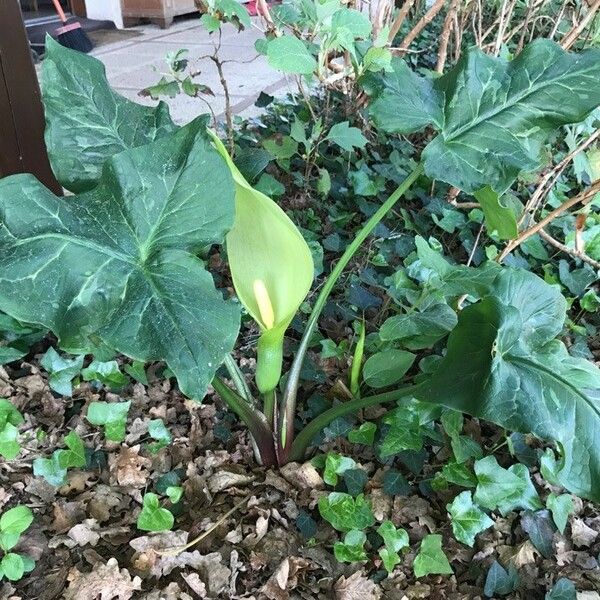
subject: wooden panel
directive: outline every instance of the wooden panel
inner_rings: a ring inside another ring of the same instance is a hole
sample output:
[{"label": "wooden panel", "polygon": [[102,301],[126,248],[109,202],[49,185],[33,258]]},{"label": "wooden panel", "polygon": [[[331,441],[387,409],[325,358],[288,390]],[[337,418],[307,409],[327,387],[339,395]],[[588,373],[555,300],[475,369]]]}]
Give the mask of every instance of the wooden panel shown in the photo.
[{"label": "wooden panel", "polygon": [[0,116],[2,124],[0,128],[0,177],[15,173],[26,172],[33,174],[56,193],[62,193],[62,189],[53,176],[50,166],[43,137],[45,125],[40,91],[20,10],[18,0],[0,0]]}]

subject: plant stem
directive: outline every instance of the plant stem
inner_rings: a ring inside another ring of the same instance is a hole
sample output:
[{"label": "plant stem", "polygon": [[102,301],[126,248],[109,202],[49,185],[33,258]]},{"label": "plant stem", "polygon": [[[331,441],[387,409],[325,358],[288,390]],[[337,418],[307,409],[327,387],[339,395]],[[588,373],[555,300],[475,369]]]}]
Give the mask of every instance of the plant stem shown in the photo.
[{"label": "plant stem", "polygon": [[253,398],[248,385],[238,365],[231,355],[227,355],[224,362],[226,368],[238,394],[250,403],[253,403]]},{"label": "plant stem", "polygon": [[275,417],[276,393],[275,389],[263,394],[263,412],[266,417],[268,424],[272,428],[274,423]]},{"label": "plant stem", "polygon": [[302,365],[312,336],[316,328],[319,317],[336,282],[351,259],[376,226],[387,214],[395,204],[414,183],[424,171],[423,163],[419,163],[414,169],[363,226],[354,239],[349,245],[326,280],[313,308],[290,370],[287,385],[281,401],[278,437],[276,442],[280,449],[279,456],[282,463],[286,462],[286,457],[290,450],[293,442],[297,392]]},{"label": "plant stem", "polygon": [[277,459],[274,446],[273,433],[264,415],[236,393],[217,377],[212,380],[212,386],[226,404],[247,426],[258,447],[260,455],[263,465],[270,466],[277,464]]},{"label": "plant stem", "polygon": [[368,407],[393,402],[409,396],[414,396],[417,391],[424,385],[422,383],[412,385],[393,391],[364,398],[341,403],[326,411],[319,415],[307,424],[298,435],[292,445],[289,455],[289,461],[302,461],[307,449],[316,435],[325,427],[335,419],[348,414],[353,413]]}]

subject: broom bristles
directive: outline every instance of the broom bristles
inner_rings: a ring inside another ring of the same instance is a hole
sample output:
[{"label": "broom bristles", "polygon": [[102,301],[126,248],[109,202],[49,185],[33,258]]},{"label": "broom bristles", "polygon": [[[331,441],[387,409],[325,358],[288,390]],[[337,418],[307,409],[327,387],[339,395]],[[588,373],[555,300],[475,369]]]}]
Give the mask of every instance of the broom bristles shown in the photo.
[{"label": "broom bristles", "polygon": [[93,48],[93,44],[79,22],[75,22],[59,28],[56,31],[58,42],[62,45],[71,49],[77,50],[84,53],[90,52]]}]

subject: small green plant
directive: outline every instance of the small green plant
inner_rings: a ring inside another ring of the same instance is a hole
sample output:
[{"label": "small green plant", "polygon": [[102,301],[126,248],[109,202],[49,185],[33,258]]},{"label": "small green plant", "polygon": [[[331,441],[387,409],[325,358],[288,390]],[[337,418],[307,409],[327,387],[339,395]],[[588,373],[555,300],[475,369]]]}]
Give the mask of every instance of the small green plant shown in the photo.
[{"label": "small green plant", "polygon": [[36,458],[33,462],[33,469],[34,475],[44,477],[51,485],[58,486],[64,485],[67,481],[67,473],[69,468],[80,468],[85,467],[87,463],[86,452],[83,442],[79,436],[75,431],[71,431],[64,439],[64,443],[67,449],[63,449],[55,450],[50,458]]},{"label": "small green plant", "polygon": [[17,506],[4,512],[0,517],[0,548],[3,553],[0,563],[0,581],[3,577],[11,581],[17,581],[21,579],[25,573],[32,571],[35,566],[34,560],[24,555],[11,551],[19,542],[21,536],[30,526],[33,521],[33,515],[31,510],[25,506]]},{"label": "small green plant", "polygon": [[19,432],[18,428],[24,421],[23,415],[16,409],[12,403],[5,399],[0,399],[0,453],[6,460],[13,460],[19,454],[21,447],[18,440],[19,436]]},{"label": "small green plant", "polygon": [[[137,525],[138,529],[145,531],[157,532],[169,530],[174,526],[174,516],[169,510],[161,506],[159,495],[149,492],[143,495],[143,506],[137,520]],[[181,488],[168,487],[166,492],[170,500],[174,503],[178,502],[181,497]]]},{"label": "small green plant", "polygon": [[[89,405],[86,418],[91,424],[104,427],[105,436],[107,440],[115,442],[122,442],[125,438],[127,417],[131,404],[130,400],[125,402],[93,402]],[[152,431],[158,434],[158,426],[155,424]]]}]

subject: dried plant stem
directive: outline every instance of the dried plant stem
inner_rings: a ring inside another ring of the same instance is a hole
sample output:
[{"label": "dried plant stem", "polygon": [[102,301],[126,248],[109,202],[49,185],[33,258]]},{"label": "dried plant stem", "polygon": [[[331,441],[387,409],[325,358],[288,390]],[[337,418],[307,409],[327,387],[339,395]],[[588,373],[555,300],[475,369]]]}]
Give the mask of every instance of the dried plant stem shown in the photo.
[{"label": "dried plant stem", "polygon": [[564,13],[570,0],[564,0],[559,10],[555,19],[553,28],[549,34],[548,39],[552,40],[556,34]]},{"label": "dried plant stem", "polygon": [[504,0],[501,9],[500,18],[498,28],[493,54],[498,57],[501,47],[503,43],[505,32],[510,22],[516,1],[517,0]]},{"label": "dried plant stem", "polygon": [[584,204],[588,201],[600,191],[600,179],[582,192],[571,198],[552,211],[538,223],[523,231],[516,239],[509,242],[501,254],[497,257],[497,262],[501,263],[506,257],[509,254],[525,241],[545,227],[555,219],[574,206],[578,204]]},{"label": "dried plant stem", "polygon": [[580,34],[595,16],[600,8],[600,0],[596,0],[589,8],[586,14],[579,23],[574,26],[563,38],[560,43],[561,47],[566,50],[570,49],[572,45],[576,42]]},{"label": "dried plant stem", "polygon": [[391,26],[390,31],[388,37],[388,44],[391,45],[395,37],[399,31],[415,1],[416,0],[405,0],[404,4],[398,13]]},{"label": "dried plant stem", "polygon": [[441,35],[437,62],[435,70],[439,73],[442,73],[447,59],[449,38],[457,11],[458,0],[452,0],[448,11],[445,18]]},{"label": "dried plant stem", "polygon": [[206,531],[193,540],[184,545],[163,550],[155,550],[155,553],[161,556],[175,556],[195,545],[207,537],[229,518],[233,514],[243,506],[250,498],[252,494],[248,494],[218,520]]},{"label": "dried plant stem", "polygon": [[593,259],[582,251],[577,249],[571,248],[560,242],[551,236],[542,228],[539,232],[540,237],[548,243],[563,252],[583,261],[599,271],[600,269],[600,262]]},{"label": "dried plant stem", "polygon": [[547,173],[543,176],[534,192],[528,201],[519,222],[520,227],[527,217],[532,217],[542,201],[554,186],[558,178],[574,157],[594,143],[600,136],[600,129],[597,130],[568,154]]},{"label": "dried plant stem", "polygon": [[426,26],[431,22],[444,6],[446,0],[437,0],[419,21],[415,25],[413,28],[402,41],[396,51],[398,54],[403,55],[411,44]]}]

